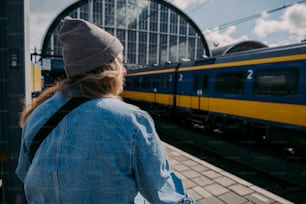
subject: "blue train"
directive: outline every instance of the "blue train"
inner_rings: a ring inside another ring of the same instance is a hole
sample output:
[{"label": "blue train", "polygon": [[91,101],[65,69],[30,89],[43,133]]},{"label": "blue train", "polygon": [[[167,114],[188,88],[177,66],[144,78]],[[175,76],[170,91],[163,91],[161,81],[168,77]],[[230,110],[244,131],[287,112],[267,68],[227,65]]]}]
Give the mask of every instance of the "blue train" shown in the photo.
[{"label": "blue train", "polygon": [[162,67],[154,67],[142,69],[128,70],[126,78],[126,86],[122,96],[127,101],[143,105],[154,113],[171,115],[173,119],[189,119],[194,123],[202,124],[215,130],[226,131],[236,131],[247,136],[252,135],[259,135],[271,142],[290,147],[306,149],[306,42],[292,45],[269,48],[263,48],[211,57],[193,61],[169,64]]}]

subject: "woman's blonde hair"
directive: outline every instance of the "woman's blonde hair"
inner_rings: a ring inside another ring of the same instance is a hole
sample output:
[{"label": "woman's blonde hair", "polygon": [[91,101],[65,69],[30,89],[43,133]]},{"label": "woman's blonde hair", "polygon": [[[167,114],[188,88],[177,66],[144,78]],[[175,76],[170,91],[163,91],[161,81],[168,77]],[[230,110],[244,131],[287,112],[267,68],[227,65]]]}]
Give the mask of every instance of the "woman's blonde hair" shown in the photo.
[{"label": "woman's blonde hair", "polygon": [[19,123],[22,128],[28,117],[33,111],[37,107],[42,103],[52,96],[56,92],[60,90],[64,97],[70,97],[66,96],[64,91],[67,87],[71,86],[78,87],[78,93],[80,94],[74,96],[81,96],[91,98],[97,98],[110,95],[115,96],[119,95],[122,90],[124,80],[121,69],[124,69],[116,57],[114,60],[108,63],[101,66],[94,70],[84,74],[76,76],[70,79],[66,79],[62,81],[57,83],[50,87],[46,89],[36,98],[34,98],[30,104],[25,104],[20,117]]}]

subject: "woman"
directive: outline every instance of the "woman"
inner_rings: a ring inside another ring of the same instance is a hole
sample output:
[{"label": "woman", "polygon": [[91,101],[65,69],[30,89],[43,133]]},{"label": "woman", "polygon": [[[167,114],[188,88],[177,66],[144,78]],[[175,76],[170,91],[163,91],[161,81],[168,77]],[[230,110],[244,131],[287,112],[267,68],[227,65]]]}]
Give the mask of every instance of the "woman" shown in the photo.
[{"label": "woman", "polygon": [[[147,113],[132,105],[123,102],[118,96],[123,91],[124,76],[126,71],[123,65],[123,47],[118,39],[96,26],[86,21],[67,17],[59,33],[59,39],[63,44],[63,54],[67,79],[44,91],[33,103],[31,107],[24,107],[20,122],[23,129],[22,141],[18,166],[15,172],[23,182],[26,196],[28,203],[134,203],[135,196],[140,193],[151,203],[196,203],[186,192],[180,179],[176,177],[169,165],[165,151],[156,132],[152,119]],[[78,96],[92,98],[71,111],[52,131],[42,142],[31,161],[29,153],[31,142],[36,133],[53,114],[70,99]]]}]

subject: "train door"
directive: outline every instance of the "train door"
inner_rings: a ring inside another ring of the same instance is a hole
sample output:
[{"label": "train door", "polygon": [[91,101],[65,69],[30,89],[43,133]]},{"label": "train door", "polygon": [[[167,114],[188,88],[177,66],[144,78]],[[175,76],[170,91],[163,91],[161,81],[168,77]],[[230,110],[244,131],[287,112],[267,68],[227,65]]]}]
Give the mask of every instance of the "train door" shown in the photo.
[{"label": "train door", "polygon": [[200,98],[202,95],[202,87],[200,85],[200,76],[198,73],[193,75],[192,84],[192,89],[193,95],[191,99],[191,106],[192,108],[197,110],[200,109]]},{"label": "train door", "polygon": [[208,91],[208,83],[209,75],[206,73],[195,73],[193,76],[193,86],[192,88],[194,96],[192,100],[192,108],[198,110],[203,110],[207,111],[208,109],[208,97],[207,99]]},{"label": "train door", "polygon": [[158,85],[160,80],[156,75],[153,79],[153,91],[152,89],[154,96],[154,102],[157,102],[157,96],[156,95],[159,90],[159,89]]},{"label": "train door", "polygon": [[154,76],[152,85],[153,101],[154,102],[159,104],[168,105],[173,105],[173,97],[172,93],[173,87],[173,78],[172,74],[168,75],[165,74],[163,75]]}]

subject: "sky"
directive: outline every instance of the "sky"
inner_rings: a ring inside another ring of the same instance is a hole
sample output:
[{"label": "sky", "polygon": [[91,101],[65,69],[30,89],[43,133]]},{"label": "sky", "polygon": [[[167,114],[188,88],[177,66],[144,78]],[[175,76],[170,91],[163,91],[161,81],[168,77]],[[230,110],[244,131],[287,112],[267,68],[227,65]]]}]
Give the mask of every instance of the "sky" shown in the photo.
[{"label": "sky", "polygon": [[[180,9],[194,21],[204,34],[210,48],[211,49],[247,40],[252,40],[259,41],[271,47],[292,44],[300,42],[306,39],[306,0],[165,0]],[[30,48],[32,53],[35,47],[39,53],[45,33],[55,17],[59,14],[66,8],[77,1],[75,0],[30,0]]]}]

